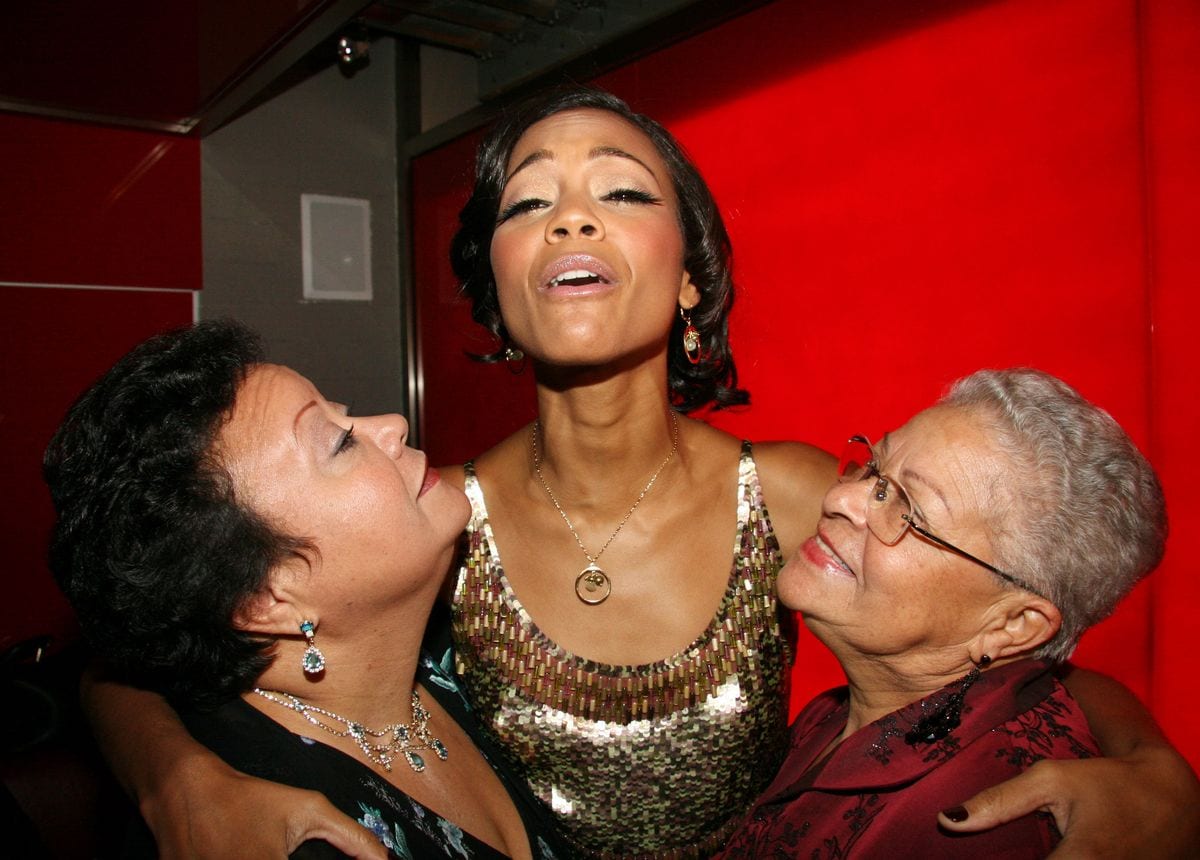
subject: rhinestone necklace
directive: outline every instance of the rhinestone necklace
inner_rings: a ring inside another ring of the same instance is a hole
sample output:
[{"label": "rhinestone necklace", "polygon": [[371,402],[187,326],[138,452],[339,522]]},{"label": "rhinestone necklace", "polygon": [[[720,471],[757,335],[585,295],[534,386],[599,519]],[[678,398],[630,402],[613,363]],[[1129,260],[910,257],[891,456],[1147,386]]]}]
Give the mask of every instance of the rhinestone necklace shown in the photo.
[{"label": "rhinestone necklace", "polygon": [[[427,725],[430,714],[421,704],[419,694],[415,688],[412,693],[412,724],[394,723],[377,730],[370,729],[361,724],[306,702],[291,694],[254,688],[253,692],[299,714],[310,723],[337,737],[351,737],[369,760],[388,772],[392,771],[391,762],[401,753],[414,772],[421,773],[425,768],[424,760],[417,752],[421,750],[431,750],[444,762],[448,756],[447,749],[440,740],[429,733]],[[322,721],[316,714],[344,724],[347,729],[339,730]],[[373,742],[370,738],[381,738],[390,733],[392,738],[382,743]]]},{"label": "rhinestone necklace", "polygon": [[542,486],[574,537],[577,544],[589,561],[588,566],[581,571],[575,580],[575,593],[584,604],[595,605],[602,603],[610,596],[612,588],[611,581],[605,571],[598,566],[597,561],[619,533],[654,485],[660,473],[673,458],[677,450],[679,425],[674,411],[669,411],[673,426],[672,448],[656,470],[629,510],[594,557],[585,546],[568,516],[545,479],[541,470],[541,452],[539,444],[541,430],[540,419],[534,422],[532,436],[532,454],[534,471]]}]

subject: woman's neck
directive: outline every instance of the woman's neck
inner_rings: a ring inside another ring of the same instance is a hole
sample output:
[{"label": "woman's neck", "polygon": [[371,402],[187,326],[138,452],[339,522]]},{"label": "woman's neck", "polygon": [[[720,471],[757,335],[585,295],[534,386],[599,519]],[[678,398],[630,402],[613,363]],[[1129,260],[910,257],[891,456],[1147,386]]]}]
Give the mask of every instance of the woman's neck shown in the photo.
[{"label": "woman's neck", "polygon": [[[301,656],[306,646],[303,641],[281,641],[271,666],[258,678],[257,687],[292,694],[306,702],[373,728],[386,724],[411,721],[411,695],[414,685],[427,612],[396,612],[393,619],[377,618],[349,630],[345,636],[322,635],[321,628],[317,629],[316,644],[325,657],[325,669],[317,676],[306,675],[301,668]],[[280,721],[278,712],[266,709],[252,697],[247,700]]]},{"label": "woman's neck", "polygon": [[659,466],[675,442],[675,426],[667,394],[664,373],[640,367],[608,378],[576,379],[576,384],[564,386],[554,383],[544,384],[539,374],[537,458],[546,477],[564,497],[588,497],[597,501],[610,486],[624,498],[629,482],[642,483]]},{"label": "woman's neck", "polygon": [[974,667],[968,658],[959,654],[960,649],[935,653],[911,652],[900,655],[838,655],[849,684],[849,710],[844,737],[892,712],[918,701],[966,675]]}]

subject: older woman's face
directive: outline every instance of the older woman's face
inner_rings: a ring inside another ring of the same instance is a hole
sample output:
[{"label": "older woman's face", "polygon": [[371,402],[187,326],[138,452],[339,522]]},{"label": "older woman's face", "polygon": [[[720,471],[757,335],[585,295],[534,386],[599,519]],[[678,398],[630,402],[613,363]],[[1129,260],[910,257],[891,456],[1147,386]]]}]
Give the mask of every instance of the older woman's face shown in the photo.
[{"label": "older woman's face", "polygon": [[408,425],[401,415],[349,417],[345,407],[325,400],[308,379],[283,366],[261,365],[252,370],[238,392],[232,417],[219,434],[218,453],[233,478],[237,497],[287,533],[313,541],[318,551],[311,582],[326,624],[333,613],[370,599],[379,605],[419,588],[438,588],[454,543],[469,515],[469,504],[462,492],[440,481],[422,452],[405,446]]},{"label": "older woman's face", "polygon": [[683,266],[684,249],[676,199],[669,171],[651,140],[636,127],[609,111],[584,109],[562,112],[533,124],[519,139],[509,160],[499,219],[491,244],[491,261],[505,326],[516,342],[535,357],[557,364],[582,365],[602,363],[620,354],[664,343],[678,305],[693,306],[699,297]]},{"label": "older woman's face", "polygon": [[[885,545],[867,526],[869,496],[875,491],[873,480],[838,484],[826,494],[817,534],[808,540],[780,573],[778,588],[782,603],[804,613],[806,624],[841,657],[840,645],[870,656],[947,650],[962,659],[962,647],[980,627],[985,611],[1003,595],[1003,583],[992,573],[910,530],[894,546]],[[994,491],[1008,465],[993,445],[983,424],[967,410],[936,407],[921,413],[876,445],[880,470],[905,485],[928,530],[987,562],[995,559],[985,515],[1004,499]],[[1021,526],[1010,511],[1011,528]]]}]

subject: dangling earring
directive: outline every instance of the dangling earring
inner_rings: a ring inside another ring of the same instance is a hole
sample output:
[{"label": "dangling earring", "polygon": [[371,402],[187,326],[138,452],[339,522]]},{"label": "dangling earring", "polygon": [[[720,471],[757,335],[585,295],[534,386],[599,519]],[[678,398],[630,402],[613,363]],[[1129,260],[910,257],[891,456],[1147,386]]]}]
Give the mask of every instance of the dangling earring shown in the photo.
[{"label": "dangling earring", "polygon": [[308,645],[302,656],[302,667],[305,674],[312,675],[321,673],[324,669],[326,664],[325,657],[319,648],[315,645],[314,636],[315,625],[311,621],[306,619],[300,624],[300,630],[306,638]]},{"label": "dangling earring", "polygon": [[[956,682],[957,688],[948,694],[940,704],[935,705],[931,704],[932,709],[917,721],[904,736],[905,743],[911,746],[921,743],[933,743],[944,738],[960,725],[962,709],[965,695],[980,677],[980,667],[986,668],[993,659],[988,655],[983,655],[978,662],[963,678]],[[923,703],[922,710],[926,709]]]},{"label": "dangling earring", "polygon": [[689,362],[694,365],[699,364],[703,357],[700,345],[700,334],[697,328],[692,323],[690,314],[681,305],[679,309],[681,318],[685,321],[685,328],[682,336],[684,353]]},{"label": "dangling earring", "polygon": [[509,372],[514,375],[518,375],[524,372],[525,366],[525,355],[522,350],[514,346],[509,345],[505,347],[502,353],[502,357]]}]

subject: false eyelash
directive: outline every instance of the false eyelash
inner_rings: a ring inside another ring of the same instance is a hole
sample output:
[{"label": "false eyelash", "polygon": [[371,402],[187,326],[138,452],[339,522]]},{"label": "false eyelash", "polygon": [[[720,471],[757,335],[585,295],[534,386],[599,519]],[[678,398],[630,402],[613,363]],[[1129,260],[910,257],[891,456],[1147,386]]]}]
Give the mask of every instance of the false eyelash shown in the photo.
[{"label": "false eyelash", "polygon": [[661,204],[663,199],[648,192],[637,189],[627,188],[625,189],[616,189],[604,195],[602,199],[607,201],[620,202],[629,202],[651,204]]},{"label": "false eyelash", "polygon": [[497,224],[501,224],[515,216],[547,204],[547,201],[536,198],[528,198],[516,201],[503,209],[497,217]]},{"label": "false eyelash", "polygon": [[335,451],[335,455],[340,454],[356,445],[357,441],[354,437],[354,424],[344,432],[340,440]]}]

